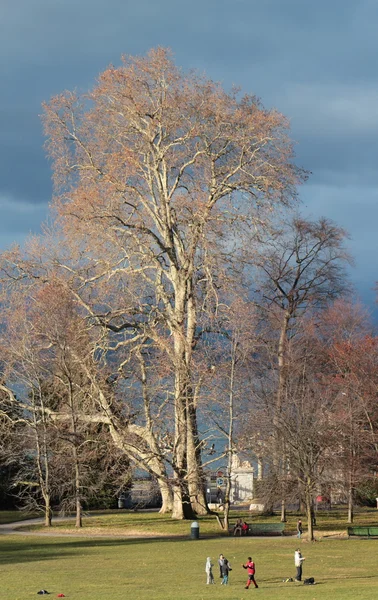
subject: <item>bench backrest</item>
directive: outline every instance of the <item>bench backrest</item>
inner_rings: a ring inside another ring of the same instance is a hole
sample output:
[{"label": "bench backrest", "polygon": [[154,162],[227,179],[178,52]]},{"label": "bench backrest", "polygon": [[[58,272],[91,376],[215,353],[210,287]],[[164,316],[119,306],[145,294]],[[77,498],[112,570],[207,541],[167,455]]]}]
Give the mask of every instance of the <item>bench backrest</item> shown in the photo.
[{"label": "bench backrest", "polygon": [[271,532],[280,532],[280,533],[284,530],[285,526],[285,523],[254,523],[250,526],[250,530],[253,534],[253,532],[260,532],[264,531]]},{"label": "bench backrest", "polygon": [[374,537],[377,536],[378,538],[378,526],[357,526],[355,527],[348,527],[348,535],[351,536],[366,536],[370,537],[370,536]]}]

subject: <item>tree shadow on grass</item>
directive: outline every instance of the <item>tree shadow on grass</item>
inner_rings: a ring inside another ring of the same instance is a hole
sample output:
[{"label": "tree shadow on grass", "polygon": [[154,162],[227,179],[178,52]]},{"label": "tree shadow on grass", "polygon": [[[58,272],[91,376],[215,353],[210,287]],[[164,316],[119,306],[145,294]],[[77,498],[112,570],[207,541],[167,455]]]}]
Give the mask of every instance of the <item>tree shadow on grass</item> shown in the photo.
[{"label": "tree shadow on grass", "polygon": [[269,578],[264,578],[257,580],[261,588],[267,587],[273,589],[277,587],[281,589],[286,589],[288,588],[294,590],[294,589],[309,588],[313,589],[314,587],[319,588],[335,582],[336,581],[340,582],[343,581],[355,580],[368,581],[378,579],[378,576],[373,576],[368,575],[366,576],[354,576],[346,578],[334,577],[326,577],[321,580],[316,579],[314,584],[305,585],[303,581],[299,583],[294,581],[292,582],[287,582],[283,579]]},{"label": "tree shadow on grass", "polygon": [[173,538],[160,538],[100,539],[98,538],[94,539],[58,540],[54,538],[42,540],[29,538],[20,540],[10,540],[6,538],[0,539],[0,565],[24,563],[27,562],[61,559],[75,555],[79,550],[82,557],[86,549],[90,552],[93,548],[127,547],[139,544],[143,545],[161,543],[171,544],[176,542],[191,541],[186,538]]},{"label": "tree shadow on grass", "polygon": [[326,580],[329,581],[327,580],[334,581],[342,581],[365,579],[378,579],[378,575],[346,575],[348,576],[338,577],[334,577],[330,576],[329,578],[327,575]]}]

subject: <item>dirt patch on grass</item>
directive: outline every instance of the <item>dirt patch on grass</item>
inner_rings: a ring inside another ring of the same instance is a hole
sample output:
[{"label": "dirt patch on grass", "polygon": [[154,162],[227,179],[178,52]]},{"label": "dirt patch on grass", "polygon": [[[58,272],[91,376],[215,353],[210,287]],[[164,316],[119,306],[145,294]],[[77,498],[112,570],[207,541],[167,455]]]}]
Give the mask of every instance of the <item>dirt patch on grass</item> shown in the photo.
[{"label": "dirt patch on grass", "polygon": [[348,537],[347,532],[343,530],[327,531],[319,531],[319,532],[315,530],[315,538],[318,540],[330,538],[337,539],[347,539]]}]

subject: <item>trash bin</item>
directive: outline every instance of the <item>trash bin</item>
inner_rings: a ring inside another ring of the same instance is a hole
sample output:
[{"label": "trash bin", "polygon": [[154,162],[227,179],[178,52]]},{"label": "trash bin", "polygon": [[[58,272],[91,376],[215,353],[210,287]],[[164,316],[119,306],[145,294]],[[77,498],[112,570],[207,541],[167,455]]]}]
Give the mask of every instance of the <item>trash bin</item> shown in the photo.
[{"label": "trash bin", "polygon": [[191,539],[199,539],[199,526],[198,522],[193,522],[191,525],[191,536],[190,534]]},{"label": "trash bin", "polygon": [[124,497],[119,497],[118,500],[118,507],[119,509],[123,509],[125,506],[125,501]]}]

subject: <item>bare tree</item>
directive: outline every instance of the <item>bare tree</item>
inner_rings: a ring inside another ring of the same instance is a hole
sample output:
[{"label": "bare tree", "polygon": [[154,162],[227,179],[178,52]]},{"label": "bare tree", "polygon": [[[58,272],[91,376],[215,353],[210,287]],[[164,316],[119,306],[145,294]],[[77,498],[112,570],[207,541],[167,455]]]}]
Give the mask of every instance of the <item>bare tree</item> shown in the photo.
[{"label": "bare tree", "polygon": [[[344,246],[346,232],[327,219],[322,218],[317,221],[309,221],[296,216],[261,245],[260,257],[256,260],[261,278],[260,305],[264,312],[263,317],[265,324],[269,321],[273,329],[267,340],[276,363],[276,398],[275,407],[272,417],[275,428],[276,450],[277,464],[273,465],[284,487],[286,468],[285,450],[280,439],[280,422],[286,383],[291,369],[296,367],[289,362],[290,348],[294,342],[297,332],[301,330],[300,324],[305,316],[326,306],[346,290],[346,279],[345,266],[351,260]],[[281,520],[286,521],[285,502],[283,497]]]},{"label": "bare tree", "polygon": [[[282,492],[298,494],[298,481],[301,494],[304,499],[307,517],[309,539],[314,540],[313,526],[314,522],[313,504],[314,496],[327,479],[333,458],[338,449],[338,428],[334,420],[335,408],[334,397],[323,382],[320,370],[322,358],[311,335],[307,335],[304,331],[301,337],[297,339],[295,347],[291,347],[289,356],[291,367],[286,379],[278,425],[282,451],[281,462],[285,470],[283,478],[282,471],[277,475],[274,467],[269,477],[276,487],[275,498]],[[268,393],[260,404],[258,416],[264,441],[263,448],[265,456],[272,457],[270,464],[276,462],[277,443],[275,437],[276,425],[272,419],[275,409],[276,398],[274,393]]]},{"label": "bare tree", "polygon": [[[270,208],[290,202],[302,174],[292,165],[292,147],[286,133],[287,122],[278,112],[265,110],[255,97],[227,93],[218,85],[198,75],[181,73],[173,64],[167,51],[157,48],[145,58],[125,58],[122,68],[109,67],[100,77],[93,91],[81,98],[70,92],[58,96],[45,106],[45,126],[48,139],[47,147],[53,162],[56,193],[54,201],[59,247],[50,261],[88,320],[102,331],[103,353],[108,357],[119,349],[139,347],[141,338],[151,340],[164,354],[171,367],[170,394],[174,414],[173,475],[173,517],[180,518],[207,511],[203,486],[192,366],[200,304],[199,280],[210,286],[218,264],[215,257],[232,254],[232,247],[237,246],[238,232],[264,228]],[[153,470],[161,483],[168,508],[169,502],[164,461],[153,430],[146,424],[131,423],[126,430],[135,442],[122,435],[119,420],[95,376],[87,372],[114,439],[131,458],[148,470]],[[41,271],[41,263],[29,261],[28,271]]]},{"label": "bare tree", "polygon": [[[248,396],[248,370],[256,343],[255,330],[255,310],[251,303],[240,295],[234,287],[233,293],[217,307],[217,313],[213,320],[213,325],[207,332],[217,339],[209,340],[206,353],[202,360],[202,368],[207,373],[211,372],[212,376],[204,379],[203,388],[209,387],[204,394],[206,398],[206,410],[202,411],[205,421],[209,423],[211,433],[223,439],[225,443],[223,455],[217,456],[216,461],[225,457],[227,464],[225,479],[226,483],[224,501],[224,516],[222,521],[219,520],[221,527],[228,531],[233,470],[233,458],[238,448],[239,423],[242,415],[251,402]],[[207,464],[211,464],[216,459],[209,459]]]},{"label": "bare tree", "polygon": [[339,460],[340,486],[345,488],[348,504],[348,523],[353,522],[355,492],[360,482],[372,476],[378,464],[378,428],[376,404],[377,384],[377,347],[378,341],[374,333],[369,314],[360,304],[352,301],[338,300],[321,315],[316,331],[321,346],[320,351],[326,356],[323,372],[329,388],[334,395],[336,407],[335,416],[339,429]]}]

